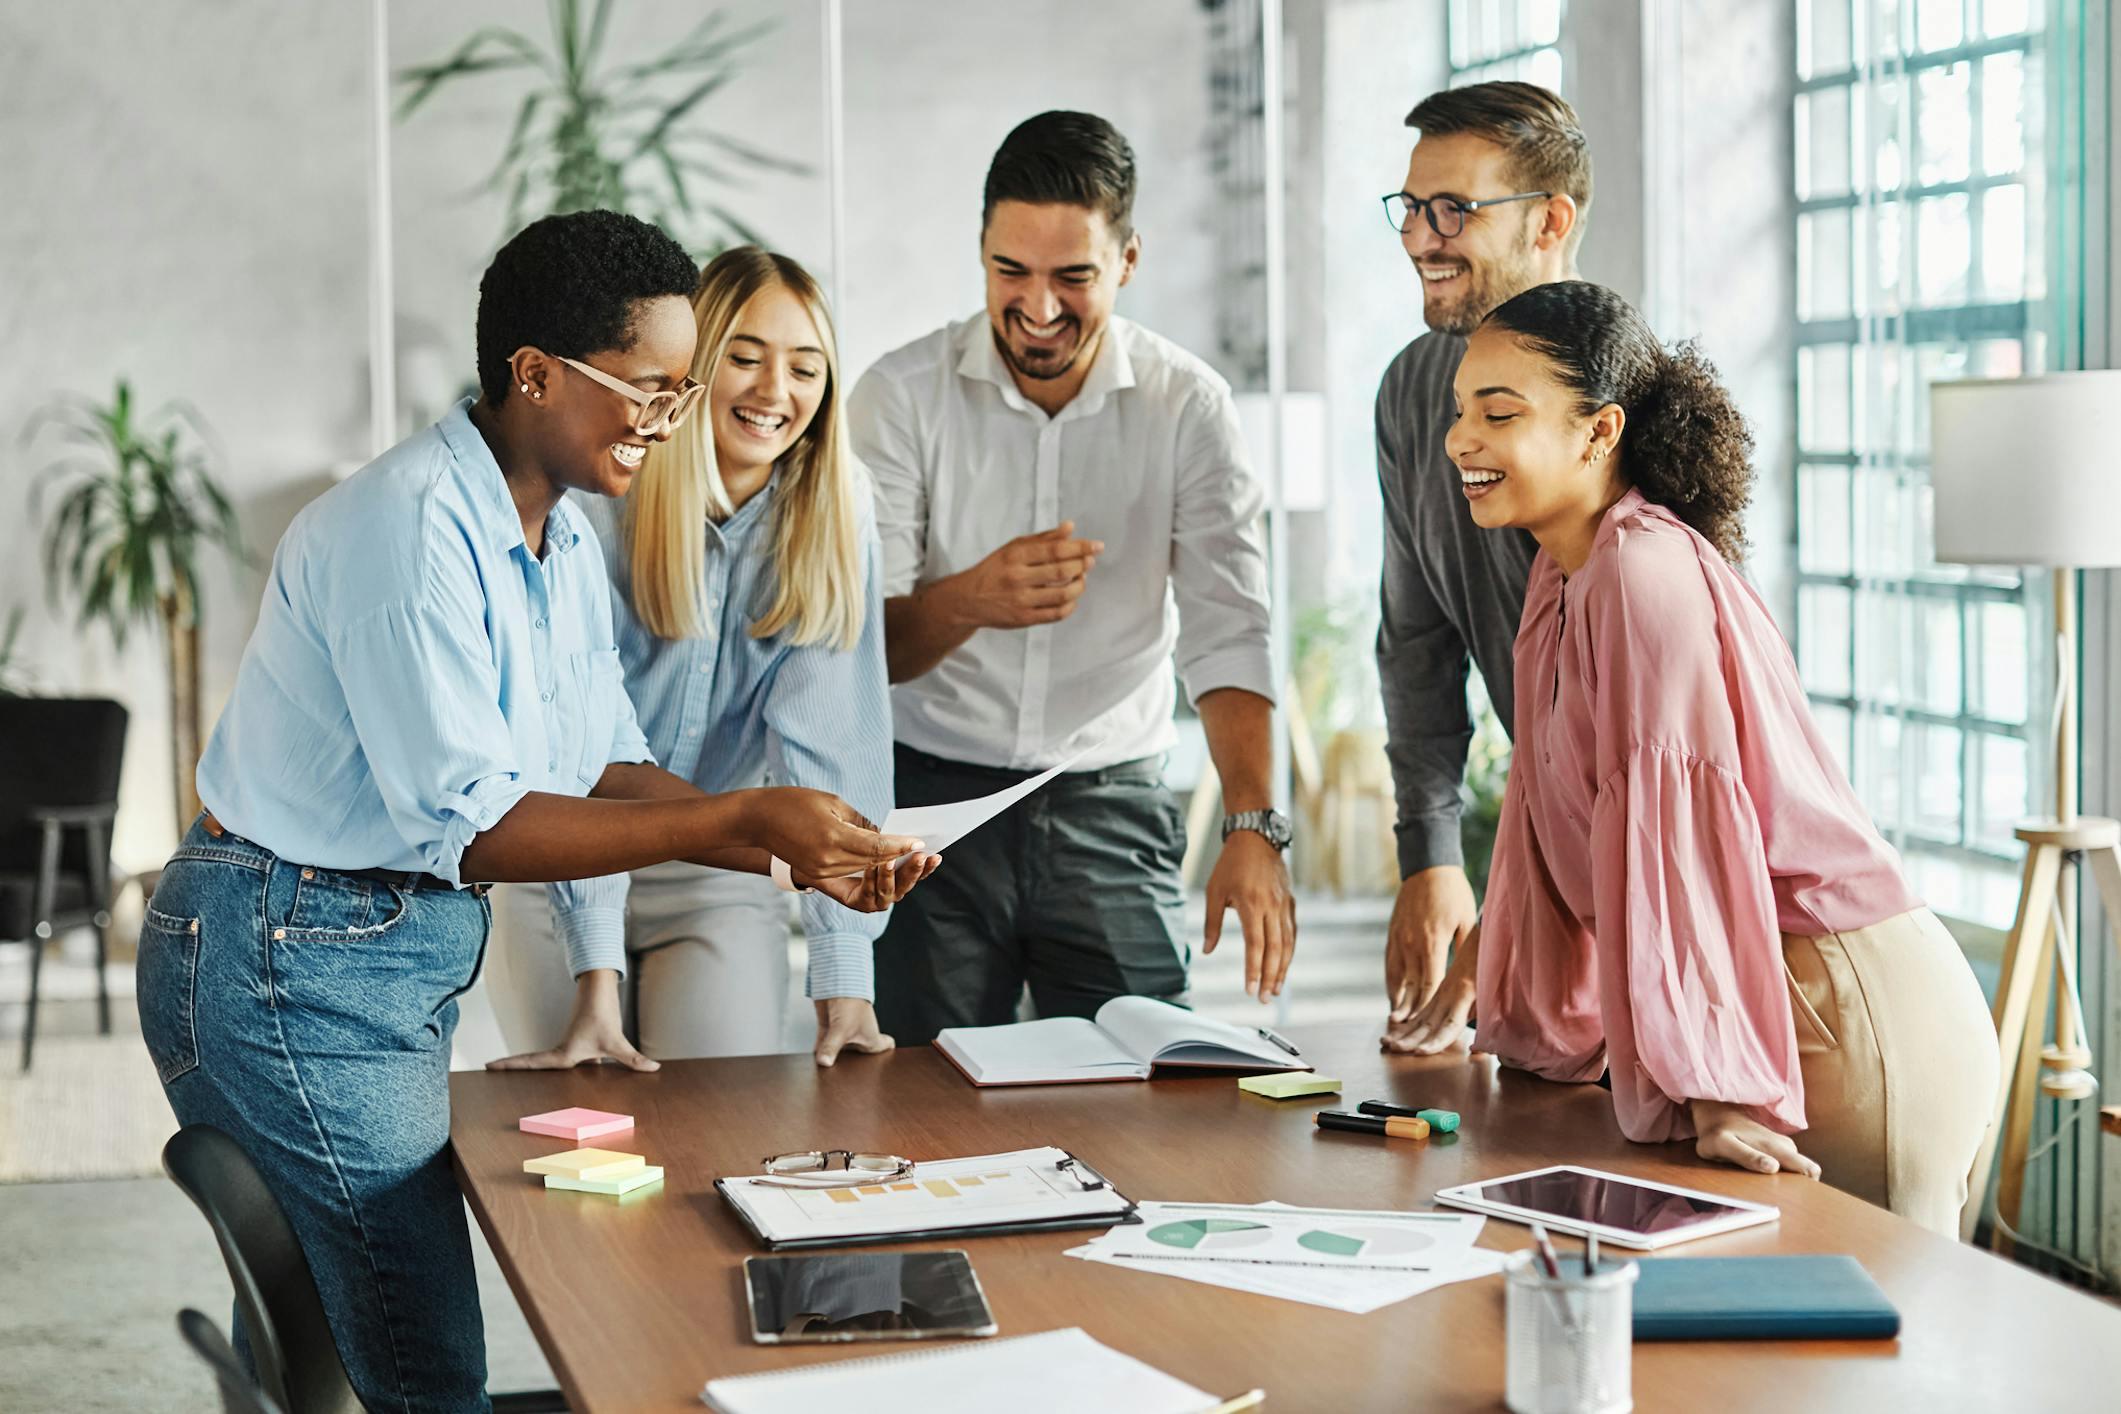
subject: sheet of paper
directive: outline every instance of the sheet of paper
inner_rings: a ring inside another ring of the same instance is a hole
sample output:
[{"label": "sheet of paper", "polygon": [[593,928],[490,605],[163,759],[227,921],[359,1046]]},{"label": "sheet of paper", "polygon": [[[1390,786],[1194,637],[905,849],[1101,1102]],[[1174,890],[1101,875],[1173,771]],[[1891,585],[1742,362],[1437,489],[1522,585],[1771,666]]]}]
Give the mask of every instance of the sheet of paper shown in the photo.
[{"label": "sheet of paper", "polygon": [[[1362,1315],[1440,1286],[1500,1272],[1504,1254],[1470,1246],[1482,1224],[1412,1225],[1423,1219],[1456,1218],[1456,1214],[1294,1208],[1277,1202],[1252,1205],[1141,1203],[1142,1225],[1116,1229],[1066,1254],[1073,1257]],[[1358,1264],[1365,1253],[1349,1249],[1359,1242],[1375,1253],[1379,1246],[1404,1245],[1416,1235],[1431,1239],[1426,1269]],[[1303,1255],[1283,1262],[1273,1259],[1291,1236],[1311,1235],[1312,1244],[1297,1244]],[[1171,1249],[1169,1257],[1145,1250],[1157,1246]]]},{"label": "sheet of paper", "polygon": [[939,853],[1035,791],[1100,745],[1102,741],[1088,745],[1043,773],[988,796],[946,804],[896,808],[880,826],[883,833],[909,836],[923,840],[929,853]]},{"label": "sheet of paper", "polygon": [[1427,1273],[1253,1266],[1218,1262],[1157,1265],[1134,1262],[1087,1246],[1069,1250],[1066,1255],[1155,1275],[1174,1276],[1195,1282],[1364,1315],[1442,1286],[1493,1275],[1501,1271],[1507,1254],[1475,1247],[1451,1271]]},{"label": "sheet of paper", "polygon": [[1244,1265],[1403,1271],[1446,1270],[1474,1245],[1483,1223],[1459,1221],[1471,1214],[1224,1204],[1142,1202],[1137,1210],[1142,1223],[1109,1232],[1098,1244],[1102,1251],[1143,1263],[1192,1265],[1207,1261]]}]

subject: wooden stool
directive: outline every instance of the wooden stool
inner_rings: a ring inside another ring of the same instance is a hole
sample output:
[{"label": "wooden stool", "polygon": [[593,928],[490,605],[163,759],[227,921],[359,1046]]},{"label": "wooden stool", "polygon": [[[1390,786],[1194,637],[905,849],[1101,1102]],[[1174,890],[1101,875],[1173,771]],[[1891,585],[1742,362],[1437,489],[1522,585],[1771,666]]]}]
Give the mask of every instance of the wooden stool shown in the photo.
[{"label": "wooden stool", "polygon": [[[2117,947],[2121,947],[2121,822],[2099,816],[2023,823],[2014,833],[2029,846],[2016,918],[2008,938],[1993,1013],[2003,1070],[1989,1125],[1971,1173],[1969,1199],[1962,1217],[1962,1239],[1970,1240],[1982,1208],[1988,1177],[2000,1142],[2002,1156],[1992,1248],[2008,1250],[2006,1227],[2015,1230],[2020,1217],[2036,1086],[2053,1099],[2082,1100],[2097,1092],[2075,980],[2075,940],[2069,936],[2058,887],[2065,865],[2075,858],[2091,868]],[[2052,982],[2055,995],[2054,1044],[2043,1047],[2045,998]]]}]

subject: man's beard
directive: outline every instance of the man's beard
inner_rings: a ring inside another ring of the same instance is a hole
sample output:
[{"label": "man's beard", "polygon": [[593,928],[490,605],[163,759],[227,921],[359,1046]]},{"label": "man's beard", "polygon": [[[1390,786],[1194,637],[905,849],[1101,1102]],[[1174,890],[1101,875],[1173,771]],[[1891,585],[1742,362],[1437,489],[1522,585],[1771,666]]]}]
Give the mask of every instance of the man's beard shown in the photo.
[{"label": "man's beard", "polygon": [[1009,339],[1006,328],[1013,316],[1004,315],[1004,327],[994,329],[994,342],[1010,366],[1021,376],[1038,381],[1050,381],[1064,377],[1073,369],[1085,350],[1087,342],[1081,335],[1079,322],[1071,318],[1068,322],[1077,332],[1076,342],[1064,348],[1040,349],[1035,360],[1020,355]]},{"label": "man's beard", "polygon": [[1462,337],[1470,335],[1493,310],[1538,283],[1530,243],[1499,260],[1482,265],[1464,261],[1464,290],[1443,302],[1429,298],[1424,284],[1424,319],[1430,329]]}]

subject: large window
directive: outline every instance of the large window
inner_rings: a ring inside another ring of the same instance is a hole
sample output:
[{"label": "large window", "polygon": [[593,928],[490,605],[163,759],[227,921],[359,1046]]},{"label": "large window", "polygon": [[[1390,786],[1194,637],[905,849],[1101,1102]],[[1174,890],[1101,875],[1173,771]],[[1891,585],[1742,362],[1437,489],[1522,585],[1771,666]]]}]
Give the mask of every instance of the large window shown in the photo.
[{"label": "large window", "polygon": [[2035,0],[1800,0],[1794,128],[1798,309],[1797,654],[1816,713],[1871,812],[1907,858],[1917,889],[1942,911],[1997,927],[2009,924],[2016,896],[2014,821],[2037,807],[2048,667],[2043,582],[2007,571],[1938,565],[1930,558],[1927,385],[1935,379],[2010,375],[2042,367],[2046,347],[2032,313],[2045,293],[2038,137],[2041,83]]},{"label": "large window", "polygon": [[1563,67],[1559,42],[1564,0],[1450,0],[1448,15],[1448,55],[1452,88],[1492,80],[1525,80],[1560,93]]}]

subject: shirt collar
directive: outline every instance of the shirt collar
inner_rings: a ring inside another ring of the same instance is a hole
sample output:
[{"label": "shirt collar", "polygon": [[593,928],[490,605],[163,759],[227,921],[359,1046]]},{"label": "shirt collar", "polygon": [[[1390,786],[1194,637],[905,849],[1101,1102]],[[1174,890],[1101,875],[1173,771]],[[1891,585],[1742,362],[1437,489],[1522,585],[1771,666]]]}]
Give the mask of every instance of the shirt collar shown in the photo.
[{"label": "shirt collar", "polygon": [[[504,554],[519,546],[527,547],[520,516],[498,463],[485,439],[468,416],[473,399],[466,397],[440,419],[435,426],[456,467],[458,479],[470,494],[475,505],[484,512],[491,545]],[[581,543],[586,523],[580,511],[564,495],[546,519],[545,534],[548,557],[566,553]]]},{"label": "shirt collar", "polygon": [[782,485],[781,473],[777,464],[764,486],[725,521],[717,522],[709,518],[707,523],[710,530],[726,544],[733,543],[746,537],[765,515],[765,507],[778,495]]},{"label": "shirt collar", "polygon": [[[1109,320],[1092,366],[1076,396],[1053,419],[1094,415],[1112,392],[1135,386],[1136,380],[1125,336],[1127,322],[1116,315]],[[1043,411],[1025,399],[996,344],[991,322],[983,312],[965,322],[964,347],[956,368],[961,376],[995,385],[1012,408],[1042,415]]]},{"label": "shirt collar", "polygon": [[1646,508],[1669,517],[1669,512],[1648,502],[1639,489],[1631,487],[1605,513],[1594,536],[1593,551],[1597,551],[1617,535],[1619,525],[1625,520]]}]

